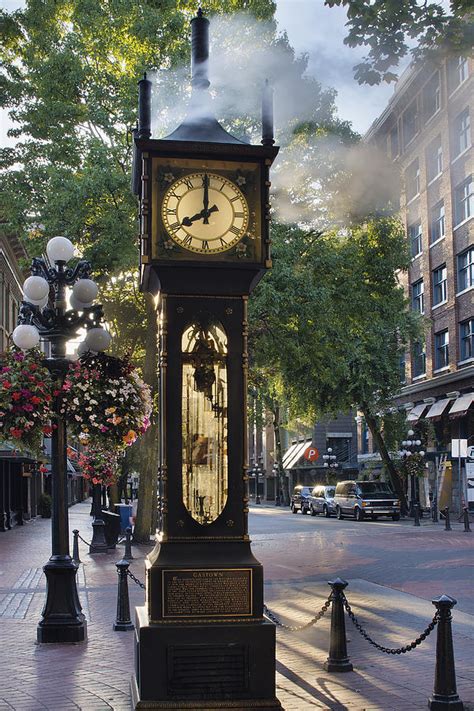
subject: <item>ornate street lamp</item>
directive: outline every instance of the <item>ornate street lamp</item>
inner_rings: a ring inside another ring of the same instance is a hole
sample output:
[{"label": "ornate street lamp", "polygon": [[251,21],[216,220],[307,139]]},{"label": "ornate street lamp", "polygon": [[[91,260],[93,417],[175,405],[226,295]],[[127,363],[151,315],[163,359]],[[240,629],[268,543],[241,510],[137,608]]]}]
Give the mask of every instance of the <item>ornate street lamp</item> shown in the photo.
[{"label": "ornate street lamp", "polygon": [[261,504],[261,500],[259,492],[259,480],[260,476],[264,474],[263,463],[263,456],[261,453],[258,457],[258,459],[255,470],[255,484],[256,488],[255,495],[255,504]]},{"label": "ornate street lamp", "polygon": [[331,447],[327,447],[327,454],[322,455],[322,459],[324,460],[323,466],[327,469],[334,470],[338,468],[337,457],[336,455],[332,453],[333,451]]},{"label": "ornate street lamp", "polygon": [[[415,433],[411,428],[407,433],[408,439],[402,441],[401,444],[404,449],[401,450],[400,454],[403,460],[407,460],[411,457],[416,454],[424,458],[425,452],[421,448],[422,443],[420,439],[415,439]],[[415,474],[411,473],[410,476],[410,487],[411,491],[410,496],[410,504],[409,517],[415,517],[415,505],[418,506],[418,511],[420,511],[419,495],[419,491],[415,481]]]},{"label": "ornate street lamp", "polygon": [[[92,303],[98,292],[97,286],[90,278],[91,266],[89,262],[80,260],[73,269],[66,267],[67,263],[74,255],[74,246],[66,237],[54,237],[47,245],[47,259],[33,258],[31,269],[32,276],[24,282],[24,298],[19,312],[18,325],[13,333],[13,342],[24,351],[39,344],[40,338],[50,343],[50,355],[45,360],[45,364],[54,379],[61,385],[70,364],[66,356],[66,343],[77,336],[80,329],[87,328],[86,350],[105,350],[110,342],[110,335],[100,325],[103,314],[102,307]],[[76,584],[77,566],[70,557],[67,490],[66,425],[64,417],[60,410],[61,404],[60,396],[53,399],[55,418],[51,439],[52,514],[52,548],[51,557],[44,567],[47,584],[46,600],[37,630],[37,638],[39,643],[70,643],[84,641],[87,635],[85,618],[79,600]],[[72,308],[67,310],[66,287],[72,287]]]}]

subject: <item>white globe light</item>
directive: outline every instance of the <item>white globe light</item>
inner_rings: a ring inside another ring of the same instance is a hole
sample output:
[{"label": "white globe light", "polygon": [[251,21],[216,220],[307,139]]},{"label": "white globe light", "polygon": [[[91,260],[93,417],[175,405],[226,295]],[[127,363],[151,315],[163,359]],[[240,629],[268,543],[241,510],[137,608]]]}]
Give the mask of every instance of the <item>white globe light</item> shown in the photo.
[{"label": "white globe light", "polygon": [[89,279],[80,279],[73,285],[73,296],[80,302],[84,303],[84,304],[93,302],[97,296],[98,292],[98,286],[93,280]]},{"label": "white globe light", "polygon": [[105,350],[109,347],[111,340],[111,336],[109,332],[102,328],[91,328],[87,333],[85,340],[85,342],[90,349],[94,351],[100,352]]},{"label": "white globe light", "polygon": [[411,440],[407,440],[406,443],[406,444],[409,448],[412,444],[412,441]]},{"label": "white globe light", "polygon": [[13,330],[12,338],[15,345],[22,350],[27,350],[37,345],[40,340],[40,335],[36,327],[32,325],[25,325],[19,325]]},{"label": "white globe light", "polygon": [[324,462],[324,465],[322,466],[327,467],[329,466],[327,462]]},{"label": "white globe light", "polygon": [[38,303],[49,295],[49,284],[43,277],[37,276],[30,276],[25,281],[23,287],[23,292],[28,301],[32,303]]},{"label": "white globe light", "polygon": [[327,450],[328,453],[331,453],[332,452],[332,448],[328,447]]},{"label": "white globe light", "polygon": [[419,454],[422,458],[425,454],[426,453],[422,450],[421,451],[420,449]]},{"label": "white globe light", "polygon": [[75,297],[74,293],[72,293],[69,300],[71,308],[77,311],[82,311],[86,308],[92,306],[92,302],[87,302],[85,303],[81,301],[77,298]]},{"label": "white globe light", "polygon": [[421,444],[421,440],[417,439],[415,442],[416,446],[420,446]]},{"label": "white globe light", "polygon": [[414,433],[414,432],[411,428],[407,433],[409,437],[413,437]]},{"label": "white globe light", "polygon": [[71,241],[67,237],[58,236],[51,239],[48,243],[46,249],[49,259],[54,262],[60,262],[58,261],[68,262],[74,255],[75,248]]}]

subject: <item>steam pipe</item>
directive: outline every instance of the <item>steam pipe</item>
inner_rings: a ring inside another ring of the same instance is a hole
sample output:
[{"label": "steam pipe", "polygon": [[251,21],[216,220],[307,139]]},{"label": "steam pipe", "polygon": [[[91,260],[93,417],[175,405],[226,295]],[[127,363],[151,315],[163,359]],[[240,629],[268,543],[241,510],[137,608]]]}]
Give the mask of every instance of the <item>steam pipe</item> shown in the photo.
[{"label": "steam pipe", "polygon": [[146,71],[143,78],[138,82],[139,90],[139,99],[138,112],[139,116],[138,125],[138,138],[149,138],[151,135],[151,91],[152,83],[147,78]]},{"label": "steam pipe", "polygon": [[192,86],[196,89],[207,89],[210,84],[208,77],[209,45],[209,20],[204,17],[201,7],[199,8],[196,16],[191,21],[191,54]]},{"label": "steam pipe", "polygon": [[266,146],[270,146],[274,144],[273,105],[273,89],[270,85],[268,79],[266,79],[263,90],[262,101],[262,138],[261,143]]}]

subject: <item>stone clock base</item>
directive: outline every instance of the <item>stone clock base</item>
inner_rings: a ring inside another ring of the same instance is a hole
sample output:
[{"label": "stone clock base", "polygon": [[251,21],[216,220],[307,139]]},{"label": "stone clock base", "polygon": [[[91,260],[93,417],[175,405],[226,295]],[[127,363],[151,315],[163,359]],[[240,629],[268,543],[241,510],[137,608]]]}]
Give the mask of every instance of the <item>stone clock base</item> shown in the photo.
[{"label": "stone clock base", "polygon": [[209,709],[265,709],[269,711],[282,710],[281,705],[275,695],[275,626],[267,621],[210,623],[206,622],[187,624],[177,623],[149,624],[146,607],[136,608],[135,673],[131,685],[133,709]]}]

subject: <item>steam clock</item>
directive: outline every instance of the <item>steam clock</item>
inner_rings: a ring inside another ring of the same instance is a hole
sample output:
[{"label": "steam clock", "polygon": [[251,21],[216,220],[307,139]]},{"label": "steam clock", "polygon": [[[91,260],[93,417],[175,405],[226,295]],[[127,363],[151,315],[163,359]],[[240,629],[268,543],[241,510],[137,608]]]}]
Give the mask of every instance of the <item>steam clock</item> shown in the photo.
[{"label": "steam clock", "polygon": [[252,554],[248,532],[248,491],[246,425],[247,358],[247,303],[250,292],[271,265],[269,231],[269,169],[279,149],[274,147],[271,91],[264,89],[262,145],[249,145],[226,132],[209,110],[207,67],[209,23],[200,10],[192,22],[192,95],[188,117],[167,139],[151,138],[150,82],[145,77],[139,84],[139,125],[135,135],[133,188],[140,200],[141,264],[141,288],[159,296],[160,352],[160,534],[146,564],[146,606],[136,609],[136,670],[131,684],[135,708],[160,709],[281,709],[275,694],[275,627],[263,615],[263,568]]}]

